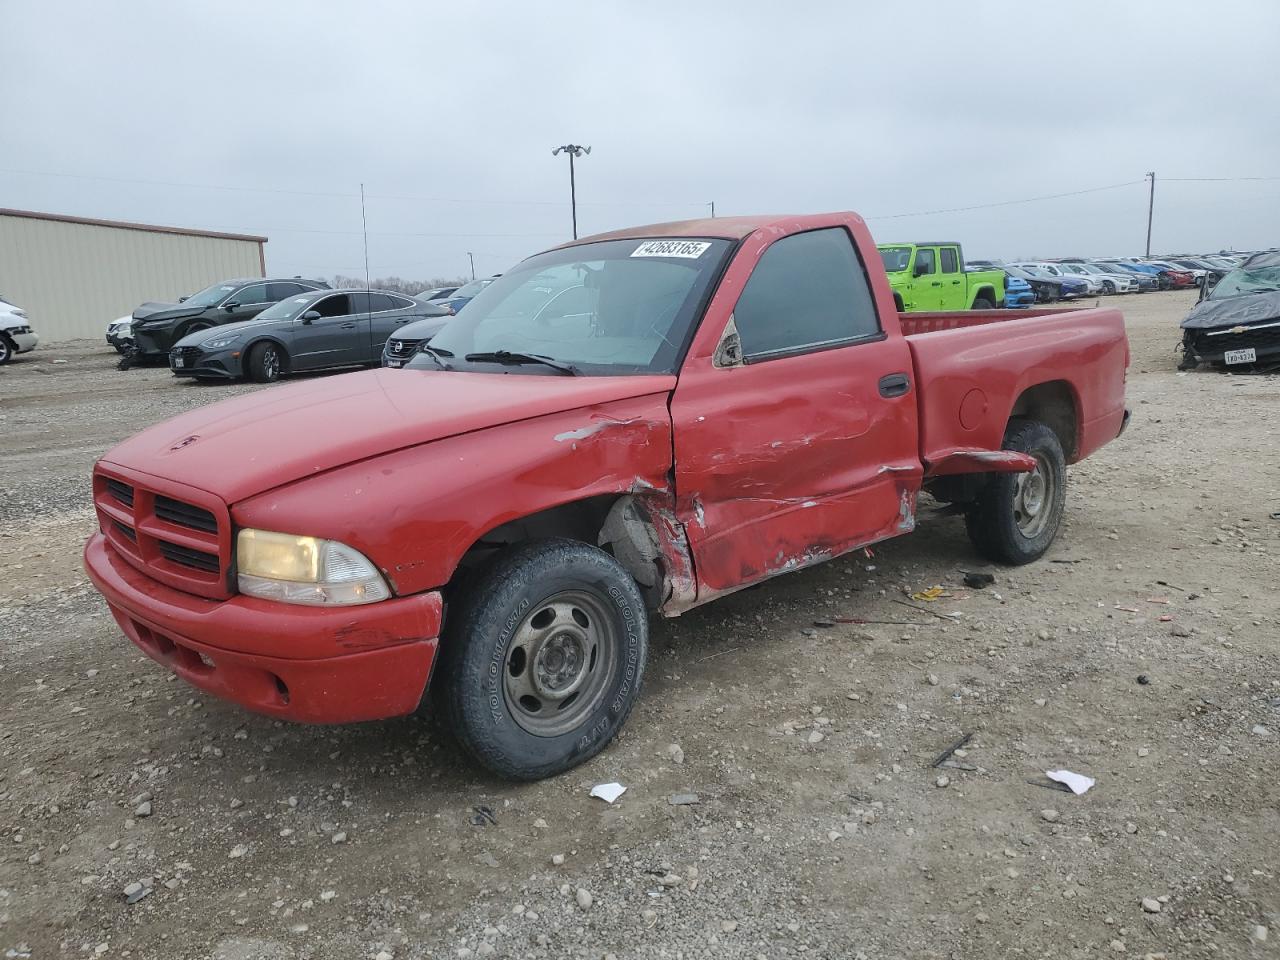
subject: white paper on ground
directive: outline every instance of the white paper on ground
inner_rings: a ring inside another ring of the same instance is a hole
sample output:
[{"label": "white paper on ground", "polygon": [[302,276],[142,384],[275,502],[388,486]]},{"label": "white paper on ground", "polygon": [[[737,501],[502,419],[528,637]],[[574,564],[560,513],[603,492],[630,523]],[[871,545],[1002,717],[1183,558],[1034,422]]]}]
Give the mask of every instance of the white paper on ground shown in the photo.
[{"label": "white paper on ground", "polygon": [[592,789],[589,796],[602,799],[611,804],[615,802],[626,790],[627,788],[619,783],[614,782],[595,785]]},{"label": "white paper on ground", "polygon": [[1063,770],[1046,771],[1046,776],[1055,781],[1067,785],[1075,795],[1083,794],[1095,785],[1095,780],[1087,776]]}]

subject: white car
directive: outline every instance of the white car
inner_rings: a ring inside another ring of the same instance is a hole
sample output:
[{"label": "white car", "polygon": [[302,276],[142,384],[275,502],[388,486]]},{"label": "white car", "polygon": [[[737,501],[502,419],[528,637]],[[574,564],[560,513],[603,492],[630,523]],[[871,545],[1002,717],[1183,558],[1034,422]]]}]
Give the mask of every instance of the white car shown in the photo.
[{"label": "white car", "polygon": [[1118,294],[1134,292],[1139,292],[1139,283],[1131,277],[1121,274],[1105,272],[1089,264],[1074,262],[1064,262],[1056,265],[1063,270],[1077,276],[1097,279],[1101,284],[1103,294]]},{"label": "white car", "polygon": [[18,353],[29,352],[37,346],[39,339],[37,335],[31,328],[26,312],[15,305],[0,297],[0,365],[7,363]]},{"label": "white car", "polygon": [[1103,292],[1103,284],[1098,277],[1087,274],[1077,274],[1072,271],[1063,270],[1064,264],[1045,262],[1029,262],[1015,265],[1022,267],[1033,266],[1053,277],[1068,277],[1086,282],[1088,295],[1095,295]]},{"label": "white car", "polygon": [[128,314],[110,322],[106,329],[106,341],[123,355],[132,343],[132,315]]}]

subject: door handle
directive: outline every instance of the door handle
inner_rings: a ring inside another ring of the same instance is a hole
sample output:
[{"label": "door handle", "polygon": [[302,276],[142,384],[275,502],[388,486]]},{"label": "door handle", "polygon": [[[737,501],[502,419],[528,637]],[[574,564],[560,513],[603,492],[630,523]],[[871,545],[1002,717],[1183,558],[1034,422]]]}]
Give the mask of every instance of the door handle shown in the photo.
[{"label": "door handle", "polygon": [[340,326],[344,329],[355,329],[358,325],[355,323],[345,323]]},{"label": "door handle", "polygon": [[957,279],[952,281],[952,284],[955,285],[959,284],[961,282]]},{"label": "door handle", "polygon": [[942,285],[941,281],[935,281],[931,283],[931,286],[935,287],[939,287]]},{"label": "door handle", "polygon": [[909,391],[910,385],[909,377],[904,373],[897,373],[883,376],[879,381],[879,392],[882,397],[891,398],[903,396]]}]

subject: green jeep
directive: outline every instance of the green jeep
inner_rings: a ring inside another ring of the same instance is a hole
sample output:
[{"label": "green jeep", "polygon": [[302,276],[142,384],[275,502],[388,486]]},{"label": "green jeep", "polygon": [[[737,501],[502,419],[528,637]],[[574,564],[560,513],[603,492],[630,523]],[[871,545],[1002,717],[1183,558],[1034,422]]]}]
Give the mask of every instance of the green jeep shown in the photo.
[{"label": "green jeep", "polygon": [[1004,274],[1002,269],[966,272],[960,244],[952,242],[885,243],[878,246],[899,311],[908,312],[994,309],[1004,304]]}]

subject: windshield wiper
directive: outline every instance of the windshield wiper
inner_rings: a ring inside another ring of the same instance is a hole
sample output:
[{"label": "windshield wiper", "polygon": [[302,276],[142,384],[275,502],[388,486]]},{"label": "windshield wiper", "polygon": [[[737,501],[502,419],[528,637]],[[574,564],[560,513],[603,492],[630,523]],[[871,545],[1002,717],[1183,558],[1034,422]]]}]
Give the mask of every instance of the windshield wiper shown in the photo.
[{"label": "windshield wiper", "polygon": [[455,355],[450,351],[432,347],[427,344],[423,344],[418,348],[418,352],[426,354],[431,357],[440,368],[451,372],[454,368],[442,359],[444,357],[452,357]]},{"label": "windshield wiper", "polygon": [[531,364],[540,364],[573,376],[579,376],[583,374],[579,368],[571,364],[543,355],[519,352],[514,352],[501,349],[490,352],[482,352],[466,354],[464,359],[469,362],[489,362],[514,365]]}]

